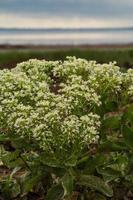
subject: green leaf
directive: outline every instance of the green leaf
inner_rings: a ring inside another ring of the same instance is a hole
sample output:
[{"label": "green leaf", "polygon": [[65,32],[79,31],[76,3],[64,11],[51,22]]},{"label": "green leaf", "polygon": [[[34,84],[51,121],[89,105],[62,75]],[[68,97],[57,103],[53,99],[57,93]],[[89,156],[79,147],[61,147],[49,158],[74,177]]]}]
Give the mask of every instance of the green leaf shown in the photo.
[{"label": "green leaf", "polygon": [[68,158],[69,159],[65,161],[65,166],[73,167],[76,166],[77,162],[77,155],[74,154],[72,155]]},{"label": "green leaf", "polygon": [[9,140],[9,136],[8,138],[7,134],[0,134],[0,142],[4,142]]},{"label": "green leaf", "polygon": [[61,200],[62,199],[64,194],[64,190],[61,184],[56,184],[58,185],[54,185],[48,192],[46,198],[46,200]]},{"label": "green leaf", "polygon": [[20,187],[20,185],[16,183],[15,185],[14,183],[11,189],[11,193],[12,195],[11,194],[12,198],[13,198],[17,197],[21,192]]},{"label": "green leaf", "polygon": [[67,173],[66,173],[64,177],[63,176],[61,183],[62,181],[62,185],[64,189],[64,196],[67,197],[65,196],[70,197],[73,191],[73,176],[71,174]]},{"label": "green leaf", "polygon": [[88,161],[90,157],[88,156],[90,155],[87,155],[82,157],[78,160],[77,165],[78,165],[82,164]]},{"label": "green leaf", "polygon": [[[30,139],[26,138],[21,138],[17,136],[11,135],[10,138],[12,145],[15,149],[19,149],[21,151],[23,149],[27,150],[31,150],[32,149],[33,151],[34,147],[31,141],[28,140]],[[30,143],[30,146],[29,144]]]},{"label": "green leaf", "polygon": [[115,100],[110,100],[106,102],[105,101],[104,108],[106,111],[107,112],[117,111],[118,109],[118,102],[114,99]]},{"label": "green leaf", "polygon": [[61,167],[61,165],[58,160],[54,157],[49,155],[50,154],[43,153],[40,157],[40,161],[45,165],[52,167]]},{"label": "green leaf", "polygon": [[105,196],[104,196],[99,193],[95,193],[87,192],[85,195],[85,200],[107,200]]},{"label": "green leaf", "polygon": [[1,183],[1,190],[2,196],[5,198],[3,199],[10,200],[11,198],[11,181],[9,181],[8,179],[3,183]]},{"label": "green leaf", "polygon": [[3,160],[1,161],[5,164],[4,165],[10,168],[13,168],[17,166],[21,166],[23,163],[21,159],[19,157],[19,151],[14,151],[16,152],[8,152],[4,155],[3,155],[1,159]]},{"label": "green leaf", "polygon": [[37,176],[27,175],[29,176],[25,176],[23,179],[22,184],[22,189],[24,193],[32,191],[33,187],[39,184],[40,178],[40,177],[36,175]]},{"label": "green leaf", "polygon": [[102,123],[104,129],[117,129],[121,126],[120,125],[121,116],[117,115],[118,116],[110,116],[105,118]]},{"label": "green leaf", "polygon": [[9,200],[13,199],[19,195],[21,191],[20,190],[20,186],[16,181],[14,182],[13,180],[9,180],[8,178],[2,183],[1,184],[1,189],[2,197],[4,197],[4,199]]},{"label": "green leaf", "polygon": [[86,186],[93,190],[95,190],[100,192],[105,195],[109,197],[112,197],[113,196],[113,192],[110,186],[106,183],[100,178],[95,176],[89,175],[80,175],[77,180],[77,184],[82,186]]},{"label": "green leaf", "polygon": [[105,168],[99,168],[101,167],[97,168],[97,172],[103,176],[104,180],[109,181],[115,180],[117,178],[121,176],[121,173],[120,172],[115,170],[108,167],[104,169]]},{"label": "green leaf", "polygon": [[130,106],[129,106],[127,110],[123,115],[122,119],[124,120],[122,121],[131,121],[129,122],[133,123],[133,105],[132,105]]},{"label": "green leaf", "polygon": [[133,150],[133,130],[127,126],[124,126],[122,130],[123,135],[125,140],[126,145]]},{"label": "green leaf", "polygon": [[96,200],[106,200],[106,197],[100,194],[96,194]]},{"label": "green leaf", "polygon": [[127,146],[125,145],[124,141],[105,141],[107,142],[102,142],[104,143],[100,144],[99,151],[102,152],[109,152],[120,151],[127,150]]},{"label": "green leaf", "polygon": [[102,154],[97,154],[96,156],[92,157],[90,157],[88,161],[86,163],[85,162],[83,167],[82,165],[85,174],[93,174],[96,168],[96,167],[100,166],[104,164],[106,160],[106,157]]}]

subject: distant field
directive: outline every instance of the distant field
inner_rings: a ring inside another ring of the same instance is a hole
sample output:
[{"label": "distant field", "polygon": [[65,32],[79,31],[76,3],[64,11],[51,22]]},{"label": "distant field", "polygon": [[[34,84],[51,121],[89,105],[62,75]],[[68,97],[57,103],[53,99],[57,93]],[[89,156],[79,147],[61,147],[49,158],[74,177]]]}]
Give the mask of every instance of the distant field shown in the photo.
[{"label": "distant field", "polygon": [[59,59],[63,60],[67,56],[74,56],[82,58],[85,58],[89,60],[95,60],[98,62],[103,63],[111,61],[117,61],[117,62],[119,66],[128,68],[133,66],[133,46],[127,46],[123,47],[119,46],[116,47],[110,46],[109,47],[103,46],[87,47],[83,46],[85,47],[35,47],[37,48],[32,47],[28,47],[24,48],[20,47],[9,48],[1,47],[0,50],[0,68],[8,68],[12,67],[16,65],[16,63],[24,61],[33,58],[43,59],[50,60],[55,60]]}]

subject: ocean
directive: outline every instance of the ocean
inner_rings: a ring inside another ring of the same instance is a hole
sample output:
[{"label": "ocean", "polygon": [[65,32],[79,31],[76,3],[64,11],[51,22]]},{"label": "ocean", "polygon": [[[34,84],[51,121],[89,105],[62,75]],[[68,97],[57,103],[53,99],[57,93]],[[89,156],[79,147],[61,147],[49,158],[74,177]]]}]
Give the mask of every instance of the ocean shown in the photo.
[{"label": "ocean", "polygon": [[109,44],[124,44],[133,43],[133,28],[105,28],[99,29],[95,28],[91,29],[87,28],[81,29],[33,29],[6,29],[0,28],[0,45],[86,45],[84,44],[88,45]]}]

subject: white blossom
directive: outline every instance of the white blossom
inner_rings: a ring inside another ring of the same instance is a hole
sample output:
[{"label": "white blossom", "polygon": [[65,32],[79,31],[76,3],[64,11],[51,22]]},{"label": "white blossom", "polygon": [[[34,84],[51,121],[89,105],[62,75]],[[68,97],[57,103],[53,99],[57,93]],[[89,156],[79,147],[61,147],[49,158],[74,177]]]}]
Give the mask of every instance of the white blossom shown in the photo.
[{"label": "white blossom", "polygon": [[98,64],[94,61],[89,61],[82,59],[77,59],[74,57],[69,57],[64,62],[58,61],[32,60],[18,64],[17,67],[11,70],[0,70],[0,130],[1,130],[19,137],[33,139],[43,151],[54,153],[57,150],[61,150],[66,152],[74,149],[75,145],[80,150],[85,146],[90,146],[90,144],[98,142],[99,137],[100,117],[96,111],[96,110],[102,106],[102,99],[105,94],[107,94],[106,101],[110,101],[110,96],[120,95],[120,97],[124,90],[128,96],[133,95],[133,70],[130,70],[126,73],[122,73],[116,63],[102,64]]}]

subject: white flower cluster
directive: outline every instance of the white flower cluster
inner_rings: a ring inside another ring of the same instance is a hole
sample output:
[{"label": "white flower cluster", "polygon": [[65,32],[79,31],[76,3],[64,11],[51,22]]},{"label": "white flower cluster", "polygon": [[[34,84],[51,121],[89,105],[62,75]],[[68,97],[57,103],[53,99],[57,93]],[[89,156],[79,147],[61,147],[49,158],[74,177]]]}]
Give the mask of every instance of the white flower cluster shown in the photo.
[{"label": "white flower cluster", "polygon": [[75,75],[79,76],[79,75],[85,78],[89,74],[90,74],[94,67],[97,66],[96,62],[94,61],[90,61],[88,62],[87,60],[78,58],[78,59],[75,57],[67,57],[67,61],[66,59],[63,63],[60,63],[60,65],[58,65],[53,68],[53,72],[54,76],[60,77],[66,79],[68,79],[71,75]]},{"label": "white flower cluster", "polygon": [[115,62],[111,62],[108,64],[98,64],[94,61],[89,61],[82,59],[77,59],[74,57],[67,57],[68,60],[58,66],[56,66],[53,70],[54,75],[58,77],[63,79],[65,81],[72,80],[70,79],[77,76],[81,76],[83,80],[88,81],[88,85],[95,90],[96,90],[97,94],[103,95],[105,93],[112,94],[116,93],[115,94],[119,91],[120,91],[123,78],[123,76],[121,72],[120,73],[120,69],[118,66],[117,67]]},{"label": "white flower cluster", "polygon": [[70,103],[76,110],[77,112],[77,108],[81,108],[82,109],[82,113],[85,108],[88,113],[88,111],[87,107],[89,108],[94,105],[100,106],[99,105],[101,104],[100,99],[100,97],[90,85],[88,82],[83,80],[82,76],[71,75],[67,82],[65,83],[60,84],[61,89],[59,91],[64,97],[68,99]]},{"label": "white flower cluster", "polygon": [[125,95],[129,96],[133,96],[133,69],[129,69],[128,68],[127,73],[124,74],[124,79],[123,84],[125,91]]},{"label": "white flower cluster", "polygon": [[50,75],[51,71],[54,67],[59,66],[60,62],[58,61],[48,61],[44,60],[30,59],[29,61],[23,62],[17,65],[12,71],[15,71],[20,72],[18,71],[25,72],[28,76],[29,78],[33,78],[35,75],[35,78],[39,78],[40,81],[40,78],[46,77],[46,73],[48,75]]},{"label": "white flower cluster", "polygon": [[89,61],[82,59],[77,59],[74,57],[69,57],[65,62],[57,61],[45,61],[31,60],[18,64],[17,67],[11,70],[0,70],[0,131],[3,132],[13,134],[19,137],[25,138],[36,142],[41,149],[47,152],[56,152],[56,150],[62,150],[66,151],[73,150],[76,146],[79,150],[86,146],[88,146],[93,143],[97,142],[99,137],[98,130],[100,126],[100,119],[96,112],[96,108],[102,106],[101,98],[104,93],[114,94],[121,91],[121,86],[125,81],[131,83],[130,79],[133,79],[130,70],[126,75],[119,71],[119,67],[115,66],[115,63],[103,64],[98,64],[94,61]]},{"label": "white flower cluster", "polygon": [[95,68],[91,71],[91,73],[88,78],[92,86],[95,84],[95,86],[98,92],[101,95],[105,93],[116,93],[120,91],[121,90],[121,86],[123,78],[123,76],[121,72],[119,67],[115,65],[117,63],[113,62],[115,63],[104,64],[100,65],[101,64],[97,64]]},{"label": "white flower cluster", "polygon": [[63,149],[66,151],[74,148],[75,144],[76,145],[80,152],[80,150],[85,144],[89,146],[89,144],[94,143],[98,141],[98,133],[97,129],[98,129],[100,125],[99,118],[98,116],[91,113],[85,116],[79,117],[75,115],[70,115],[65,117],[59,114],[57,110],[52,110],[51,112],[49,111],[44,117],[41,123],[36,123],[35,127],[33,129],[32,134],[35,139],[39,141],[40,146],[45,150],[47,149],[48,150],[52,152],[55,149],[59,149],[57,150]]}]

